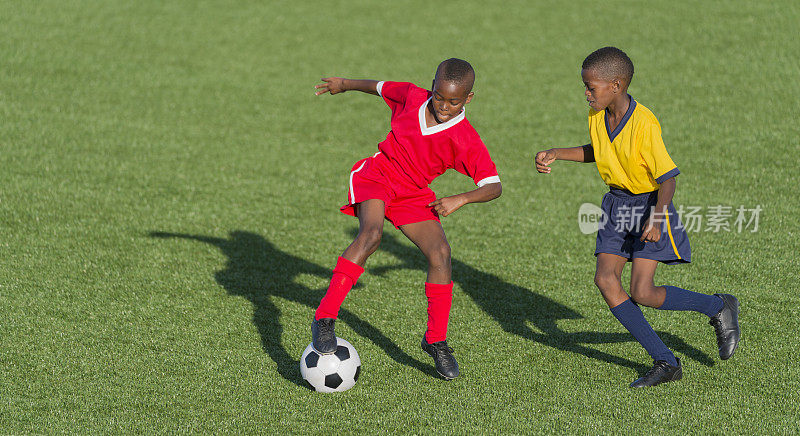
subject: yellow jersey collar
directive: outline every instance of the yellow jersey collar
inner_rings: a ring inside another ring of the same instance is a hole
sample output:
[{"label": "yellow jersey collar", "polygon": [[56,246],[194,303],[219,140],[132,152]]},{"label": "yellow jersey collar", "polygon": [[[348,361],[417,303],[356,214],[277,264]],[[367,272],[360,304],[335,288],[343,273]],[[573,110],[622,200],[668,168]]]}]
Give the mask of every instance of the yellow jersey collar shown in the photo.
[{"label": "yellow jersey collar", "polygon": [[613,143],[614,140],[626,125],[634,110],[637,104],[635,100],[628,94],[630,101],[629,107],[622,119],[617,126],[612,132],[609,127],[606,109],[603,110],[603,116],[606,129],[609,139],[609,141]]}]

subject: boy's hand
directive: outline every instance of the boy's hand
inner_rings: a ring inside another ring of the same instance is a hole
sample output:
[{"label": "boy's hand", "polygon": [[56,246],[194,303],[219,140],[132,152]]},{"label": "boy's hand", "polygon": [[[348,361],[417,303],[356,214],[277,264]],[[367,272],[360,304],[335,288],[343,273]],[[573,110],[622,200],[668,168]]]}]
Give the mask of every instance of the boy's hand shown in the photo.
[{"label": "boy's hand", "polygon": [[652,221],[657,224],[660,224],[660,220],[658,219],[653,220],[650,216],[645,223],[643,227],[643,232],[640,241],[649,242],[659,242],[661,235],[661,230],[659,225],[652,225],[651,222]]},{"label": "boy's hand", "polygon": [[328,78],[322,78],[320,79],[326,83],[319,84],[315,86],[316,90],[315,95],[320,95],[328,92],[332,95],[344,92],[347,90],[344,83],[345,79],[337,77],[330,77]]},{"label": "boy's hand", "polygon": [[438,214],[442,216],[447,216],[455,211],[465,204],[466,204],[466,200],[460,195],[454,195],[456,196],[444,197],[436,200],[427,205],[430,207],[433,207]]},{"label": "boy's hand", "polygon": [[556,160],[556,152],[552,149],[548,149],[550,150],[541,151],[537,153],[535,158],[536,168],[539,173],[550,173],[551,169],[549,165]]}]

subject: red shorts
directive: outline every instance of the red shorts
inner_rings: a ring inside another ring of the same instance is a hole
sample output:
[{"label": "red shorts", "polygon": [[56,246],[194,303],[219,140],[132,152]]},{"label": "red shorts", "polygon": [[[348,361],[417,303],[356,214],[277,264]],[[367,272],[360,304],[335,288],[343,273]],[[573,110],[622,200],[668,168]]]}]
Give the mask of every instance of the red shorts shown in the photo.
[{"label": "red shorts", "polygon": [[396,172],[383,154],[379,152],[373,156],[356,162],[351,171],[349,181],[348,203],[340,208],[341,212],[353,216],[357,216],[355,205],[366,200],[375,199],[383,200],[385,204],[384,217],[397,227],[408,224],[430,220],[440,221],[438,215],[434,209],[427,205],[436,200],[435,194],[429,187],[421,188],[403,180]]}]

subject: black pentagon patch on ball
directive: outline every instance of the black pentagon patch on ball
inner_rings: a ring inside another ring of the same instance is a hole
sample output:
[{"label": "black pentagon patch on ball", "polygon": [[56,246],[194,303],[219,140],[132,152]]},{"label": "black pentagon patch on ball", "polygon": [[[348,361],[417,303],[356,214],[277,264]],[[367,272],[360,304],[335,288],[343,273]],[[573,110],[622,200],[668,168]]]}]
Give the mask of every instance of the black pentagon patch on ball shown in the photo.
[{"label": "black pentagon patch on ball", "polygon": [[337,374],[332,374],[325,377],[325,386],[332,389],[336,389],[343,381],[341,377]]},{"label": "black pentagon patch on ball", "polygon": [[339,359],[340,361],[344,361],[350,358],[350,354],[348,348],[342,345],[338,346],[336,351],[335,354]]},{"label": "black pentagon patch on ball", "polygon": [[354,377],[354,381],[358,381],[359,375],[360,375],[361,365],[359,365],[356,370]]},{"label": "black pentagon patch on ball", "polygon": [[306,356],[305,361],[307,369],[308,368],[312,368],[316,367],[319,359],[319,355],[315,352],[313,350]]}]

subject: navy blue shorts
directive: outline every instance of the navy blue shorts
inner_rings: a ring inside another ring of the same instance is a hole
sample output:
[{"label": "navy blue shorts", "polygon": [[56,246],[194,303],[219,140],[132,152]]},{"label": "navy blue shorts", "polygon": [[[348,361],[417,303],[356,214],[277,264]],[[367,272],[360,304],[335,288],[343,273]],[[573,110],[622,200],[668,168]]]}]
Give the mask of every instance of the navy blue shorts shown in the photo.
[{"label": "navy blue shorts", "polygon": [[640,194],[633,194],[626,190],[612,188],[604,195],[601,206],[604,215],[597,234],[595,255],[602,253],[614,254],[625,258],[630,261],[635,258],[642,258],[654,260],[668,264],[688,263],[691,259],[691,251],[688,236],[672,203],[668,204],[668,216],[660,221],[662,233],[659,242],[641,242],[642,228],[656,203],[658,191]]}]

